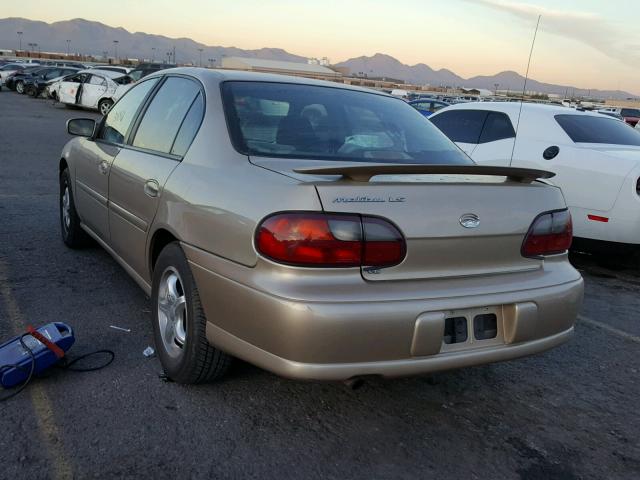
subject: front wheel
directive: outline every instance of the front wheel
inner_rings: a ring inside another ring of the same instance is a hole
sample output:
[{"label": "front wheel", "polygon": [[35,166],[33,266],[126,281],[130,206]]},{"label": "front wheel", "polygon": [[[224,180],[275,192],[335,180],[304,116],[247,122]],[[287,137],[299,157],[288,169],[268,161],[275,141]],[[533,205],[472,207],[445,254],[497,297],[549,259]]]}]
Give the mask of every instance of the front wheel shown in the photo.
[{"label": "front wheel", "polygon": [[201,304],[197,287],[186,258],[178,242],[174,242],[167,245],[160,254],[154,268],[151,299],[153,312],[152,316],[155,343],[159,358],[167,376],[174,381],[187,384],[208,382],[222,377],[230,367],[231,357],[208,343],[206,336],[206,317]]},{"label": "front wheel", "polygon": [[98,108],[100,112],[103,116],[106,116],[109,112],[114,102],[110,99],[104,99],[99,102]]},{"label": "front wheel", "polygon": [[37,93],[35,87],[31,86],[29,86],[25,88],[25,93],[30,96],[35,98],[37,95]]},{"label": "front wheel", "polygon": [[71,187],[71,182],[68,169],[65,169],[60,175],[60,194],[59,203],[61,230],[62,238],[65,244],[69,247],[75,249],[83,247],[90,243],[90,238],[86,232],[80,227],[80,220],[76,210],[73,193]]},{"label": "front wheel", "polygon": [[18,81],[15,86],[16,90],[17,93],[24,94],[25,90],[23,81]]}]

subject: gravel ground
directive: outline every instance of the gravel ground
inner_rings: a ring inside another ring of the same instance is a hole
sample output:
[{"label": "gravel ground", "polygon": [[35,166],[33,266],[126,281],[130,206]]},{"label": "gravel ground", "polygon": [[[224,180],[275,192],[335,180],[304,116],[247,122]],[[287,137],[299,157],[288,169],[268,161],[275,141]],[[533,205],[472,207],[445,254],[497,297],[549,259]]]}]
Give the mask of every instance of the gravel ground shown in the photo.
[{"label": "gravel ground", "polygon": [[[57,163],[62,146],[68,138],[64,125],[66,118],[96,115],[5,91],[0,92],[0,329],[3,339],[29,325],[63,320],[75,328],[77,339],[72,355],[106,347],[116,352],[116,360],[108,369],[84,374],[56,370],[32,383],[20,396],[2,405],[0,412],[0,478],[326,478],[631,479],[640,477],[640,419],[638,413],[640,354],[640,273],[634,269],[608,270],[586,255],[573,258],[586,279],[586,299],[573,341],[543,355],[505,363],[443,373],[435,377],[369,381],[357,391],[338,383],[299,382],[283,379],[238,361],[229,377],[217,384],[189,387],[161,381],[159,360],[142,356],[142,351],[152,343],[149,299],[102,249],[66,250],[59,236]],[[110,324],[130,329],[131,333],[110,329]]]}]

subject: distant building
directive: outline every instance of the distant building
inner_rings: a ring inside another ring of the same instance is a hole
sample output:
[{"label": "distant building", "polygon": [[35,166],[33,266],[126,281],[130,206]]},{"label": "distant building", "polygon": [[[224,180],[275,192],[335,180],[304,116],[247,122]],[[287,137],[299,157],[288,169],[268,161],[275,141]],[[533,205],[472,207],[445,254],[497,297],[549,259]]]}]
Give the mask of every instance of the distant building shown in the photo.
[{"label": "distant building", "polygon": [[240,70],[294,75],[301,76],[328,78],[340,77],[342,74],[320,64],[301,63],[240,57],[223,57],[222,62],[222,68]]},{"label": "distant building", "polygon": [[307,62],[308,64],[313,65],[317,65],[326,66],[326,67],[330,66],[330,62],[328,58],[329,57],[324,57],[320,58],[309,58]]},{"label": "distant building", "polygon": [[484,97],[493,96],[494,94],[495,93],[487,89],[477,88],[461,88],[461,91],[466,94]]}]

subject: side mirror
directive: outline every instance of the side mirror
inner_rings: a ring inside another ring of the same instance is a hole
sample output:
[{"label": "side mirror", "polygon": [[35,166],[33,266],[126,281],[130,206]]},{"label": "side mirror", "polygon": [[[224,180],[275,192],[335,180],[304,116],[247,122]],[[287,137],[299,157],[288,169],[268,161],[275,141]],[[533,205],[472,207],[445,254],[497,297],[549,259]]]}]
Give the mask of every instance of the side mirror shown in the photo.
[{"label": "side mirror", "polygon": [[75,119],[71,119],[67,121],[67,132],[72,135],[79,136],[88,137],[92,137],[94,133],[96,125],[96,121],[94,119],[80,118]]}]

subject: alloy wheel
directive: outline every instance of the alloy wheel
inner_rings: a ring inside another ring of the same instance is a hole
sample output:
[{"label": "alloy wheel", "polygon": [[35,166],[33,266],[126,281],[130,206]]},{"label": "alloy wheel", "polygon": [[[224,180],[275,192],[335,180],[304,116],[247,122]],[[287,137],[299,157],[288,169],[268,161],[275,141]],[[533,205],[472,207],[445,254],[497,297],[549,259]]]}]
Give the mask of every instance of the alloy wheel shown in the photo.
[{"label": "alloy wheel", "polygon": [[172,266],[166,268],[161,277],[159,285],[157,302],[159,329],[165,351],[172,357],[178,357],[182,355],[185,347],[187,333],[186,332],[188,316],[186,302],[186,297],[182,280],[178,271]]},{"label": "alloy wheel", "polygon": [[62,212],[63,226],[66,232],[68,231],[71,223],[70,200],[70,196],[69,187],[65,186],[62,199]]}]

